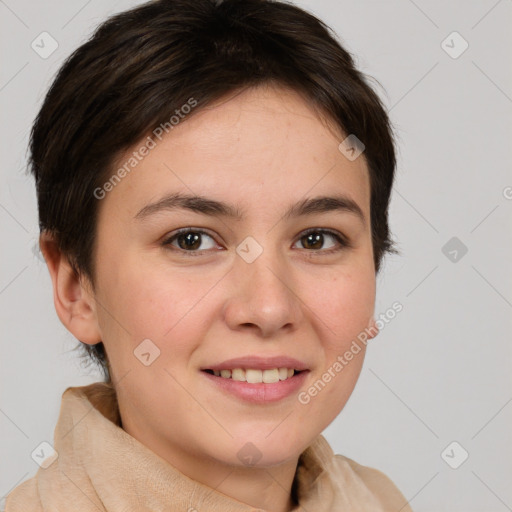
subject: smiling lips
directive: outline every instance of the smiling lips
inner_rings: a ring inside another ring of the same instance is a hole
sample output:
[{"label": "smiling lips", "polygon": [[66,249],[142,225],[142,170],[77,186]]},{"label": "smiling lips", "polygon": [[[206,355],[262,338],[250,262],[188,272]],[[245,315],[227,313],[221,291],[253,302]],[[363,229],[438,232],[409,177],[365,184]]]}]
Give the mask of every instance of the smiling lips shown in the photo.
[{"label": "smiling lips", "polygon": [[295,374],[307,369],[306,365],[300,361],[294,358],[286,356],[279,356],[265,357],[254,355],[251,355],[223,361],[225,362],[206,368],[201,369],[213,375],[241,382],[255,383],[274,383],[286,380]]},{"label": "smiling lips", "polygon": [[232,359],[207,367],[201,368],[205,375],[223,390],[244,400],[256,403],[263,403],[276,401],[286,397],[299,389],[310,370],[306,364],[294,358],[286,356],[280,356],[264,357],[252,355]]},{"label": "smiling lips", "polygon": [[284,356],[274,356],[264,357],[256,355],[247,356],[230,359],[218,364],[201,368],[203,370],[210,370],[215,371],[241,369],[269,370],[282,368],[293,369],[299,371],[306,370],[308,369],[308,365],[292,357]]},{"label": "smiling lips", "polygon": [[242,382],[255,383],[273,383],[285,380],[293,376],[295,372],[294,368],[290,368],[280,367],[282,368],[264,369],[266,370],[254,369],[248,369],[236,368],[232,370],[227,369],[223,370],[207,370],[208,372],[212,371],[214,375]]},{"label": "smiling lips", "polygon": [[227,396],[236,398],[243,401],[261,405],[278,401],[298,393],[304,383],[309,371],[303,370],[284,380],[270,383],[261,382],[253,383],[245,381],[238,381],[231,378],[223,378],[205,370],[200,372],[218,389]]}]

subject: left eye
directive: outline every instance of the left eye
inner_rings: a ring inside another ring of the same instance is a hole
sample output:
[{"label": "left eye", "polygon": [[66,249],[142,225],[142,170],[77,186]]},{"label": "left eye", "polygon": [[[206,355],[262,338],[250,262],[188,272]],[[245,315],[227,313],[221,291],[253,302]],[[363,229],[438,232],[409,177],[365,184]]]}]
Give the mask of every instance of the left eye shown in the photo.
[{"label": "left eye", "polygon": [[[319,245],[326,250],[321,252],[333,252],[349,246],[348,242],[340,235],[329,230],[319,229],[312,229],[302,234],[298,241],[304,245],[308,245],[313,249],[320,249]],[[324,242],[326,236],[337,241],[326,249],[324,246]]]},{"label": "left eye", "polygon": [[[200,253],[209,249],[214,249],[217,245],[212,236],[202,230],[195,230],[188,228],[180,230],[162,242],[162,246],[171,246],[176,249],[187,252],[191,255],[195,253]],[[349,247],[349,243],[342,235],[330,230],[320,229],[313,228],[303,233],[296,243],[301,242],[305,249],[312,249],[312,252],[324,252],[328,253],[333,252]],[[336,241],[328,247],[324,247],[326,236]],[[210,242],[201,248],[205,237],[209,238]],[[324,250],[320,251],[321,247]]]}]

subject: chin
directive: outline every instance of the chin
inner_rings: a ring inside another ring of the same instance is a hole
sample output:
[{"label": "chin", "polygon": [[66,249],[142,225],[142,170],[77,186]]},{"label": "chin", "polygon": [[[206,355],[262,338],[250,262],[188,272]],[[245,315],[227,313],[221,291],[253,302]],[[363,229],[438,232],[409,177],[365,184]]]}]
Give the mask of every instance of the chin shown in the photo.
[{"label": "chin", "polygon": [[[276,432],[269,434],[272,430],[272,428],[264,433],[259,432],[256,436],[238,436],[230,442],[232,449],[235,453],[235,457],[228,462],[240,466],[266,467],[280,465],[297,459],[303,450],[302,439],[295,439],[290,437],[284,428],[282,433]],[[279,424],[275,424],[274,428]]]}]

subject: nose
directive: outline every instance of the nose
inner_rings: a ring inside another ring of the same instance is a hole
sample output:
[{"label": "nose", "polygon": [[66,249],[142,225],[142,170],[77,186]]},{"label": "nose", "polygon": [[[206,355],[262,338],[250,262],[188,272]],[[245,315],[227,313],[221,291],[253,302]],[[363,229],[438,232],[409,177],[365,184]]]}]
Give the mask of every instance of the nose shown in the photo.
[{"label": "nose", "polygon": [[261,337],[267,338],[277,334],[280,330],[290,332],[297,329],[302,317],[301,302],[293,285],[292,275],[285,262],[272,255],[269,250],[265,250],[253,263],[248,263],[239,257],[236,258],[235,267],[231,273],[232,284],[230,288],[232,291],[224,306],[224,318],[228,326],[234,331],[251,330],[255,332]]}]

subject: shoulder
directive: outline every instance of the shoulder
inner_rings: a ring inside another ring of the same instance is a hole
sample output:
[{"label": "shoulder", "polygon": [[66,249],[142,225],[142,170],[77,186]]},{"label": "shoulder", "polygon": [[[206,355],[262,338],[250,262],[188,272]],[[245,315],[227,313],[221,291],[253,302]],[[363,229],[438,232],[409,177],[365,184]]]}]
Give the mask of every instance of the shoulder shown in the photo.
[{"label": "shoulder", "polygon": [[378,469],[371,467],[362,465],[343,455],[337,454],[332,456],[332,471],[339,474],[344,482],[353,486],[360,486],[378,500],[383,510],[391,512],[413,512],[407,500],[390,478]]},{"label": "shoulder", "polygon": [[350,458],[340,454],[335,454],[327,440],[320,433],[302,455],[301,461],[304,466],[299,476],[308,485],[317,485],[322,487],[322,493],[330,495],[334,501],[339,504],[338,509],[380,512],[413,512],[407,500],[390,478],[380,471],[372,467],[362,465]]},{"label": "shoulder", "polygon": [[21,483],[10,492],[6,497],[4,508],[5,512],[16,512],[21,511],[42,512],[43,508],[37,490],[37,474]]}]

